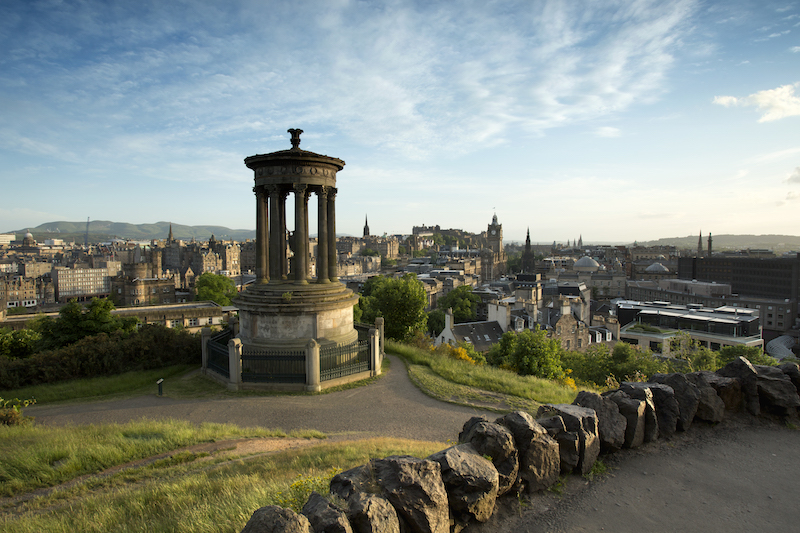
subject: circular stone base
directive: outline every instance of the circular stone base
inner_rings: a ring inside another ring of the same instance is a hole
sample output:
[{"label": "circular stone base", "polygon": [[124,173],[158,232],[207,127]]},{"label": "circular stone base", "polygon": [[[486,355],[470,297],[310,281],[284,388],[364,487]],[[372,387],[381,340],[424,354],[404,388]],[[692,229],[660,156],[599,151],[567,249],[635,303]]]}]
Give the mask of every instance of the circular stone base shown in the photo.
[{"label": "circular stone base", "polygon": [[339,282],[322,284],[312,283],[307,284],[279,283],[252,284],[233,301],[239,309],[240,337],[245,347],[281,349],[303,349],[312,338],[322,344],[342,344],[355,341],[358,335],[353,326],[353,308],[358,301],[358,296]]}]

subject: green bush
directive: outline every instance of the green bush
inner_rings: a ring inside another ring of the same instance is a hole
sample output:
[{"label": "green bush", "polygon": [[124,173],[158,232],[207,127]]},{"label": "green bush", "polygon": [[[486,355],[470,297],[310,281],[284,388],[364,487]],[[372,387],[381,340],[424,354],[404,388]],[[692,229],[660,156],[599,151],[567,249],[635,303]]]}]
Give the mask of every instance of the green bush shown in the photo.
[{"label": "green bush", "polygon": [[24,359],[12,359],[0,358],[0,389],[9,389],[73,379],[112,375],[134,370],[151,369],[180,364],[200,364],[201,354],[200,338],[183,330],[170,329],[159,325],[146,325],[137,331],[130,333],[119,331],[108,334],[103,333],[90,337],[86,337],[73,344],[58,349],[44,351]]}]

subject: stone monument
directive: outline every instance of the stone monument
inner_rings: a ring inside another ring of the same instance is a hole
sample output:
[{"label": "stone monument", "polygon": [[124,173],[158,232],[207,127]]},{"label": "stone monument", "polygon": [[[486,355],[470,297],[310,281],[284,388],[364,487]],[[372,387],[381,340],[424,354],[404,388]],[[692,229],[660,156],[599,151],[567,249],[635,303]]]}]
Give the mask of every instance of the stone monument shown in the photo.
[{"label": "stone monument", "polygon": [[[234,301],[239,310],[240,327],[239,338],[244,349],[267,350],[304,350],[312,339],[322,347],[356,342],[358,335],[353,323],[353,308],[359,297],[337,280],[335,205],[337,172],[343,169],[345,162],[339,159],[299,149],[301,129],[289,129],[292,147],[286,150],[246,157],[244,164],[254,171],[256,203],[256,282],[247,287]],[[316,195],[318,208],[317,278],[309,278],[309,252],[308,201],[312,193]],[[287,234],[286,201],[290,192],[294,199],[294,231],[291,238]],[[290,265],[287,243],[294,254]]]}]

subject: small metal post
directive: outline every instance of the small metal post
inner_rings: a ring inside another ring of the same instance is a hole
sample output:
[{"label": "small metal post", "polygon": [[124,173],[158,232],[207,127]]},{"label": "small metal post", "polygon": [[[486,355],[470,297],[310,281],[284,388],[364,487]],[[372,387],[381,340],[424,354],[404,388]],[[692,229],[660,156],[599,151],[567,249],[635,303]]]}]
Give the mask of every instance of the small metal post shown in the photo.
[{"label": "small metal post", "polygon": [[161,396],[163,395],[163,383],[164,379],[162,378],[156,382],[158,386],[158,395]]}]

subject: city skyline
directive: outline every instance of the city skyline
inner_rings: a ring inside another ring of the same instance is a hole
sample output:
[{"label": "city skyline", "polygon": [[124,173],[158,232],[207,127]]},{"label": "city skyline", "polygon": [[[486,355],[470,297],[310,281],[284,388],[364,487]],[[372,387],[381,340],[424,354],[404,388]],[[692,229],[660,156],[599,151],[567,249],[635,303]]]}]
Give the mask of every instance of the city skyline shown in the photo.
[{"label": "city skyline", "polygon": [[496,213],[507,241],[523,241],[528,227],[533,241],[631,242],[699,234],[800,234],[800,4],[784,2],[641,1],[572,3],[548,2],[465,3],[458,10],[447,4],[408,2],[299,2],[273,5],[247,2],[168,3],[146,2],[114,6],[92,0],[85,2],[15,2],[0,6],[0,94],[5,116],[0,130],[1,226],[3,232],[57,220],[123,220],[135,224],[171,220],[179,224],[255,228],[252,172],[242,164],[245,157],[289,148],[288,128],[303,128],[301,148],[344,159],[346,165],[338,176],[337,232],[360,236],[366,214],[373,234],[410,233],[411,226],[434,225],[481,233]]}]

